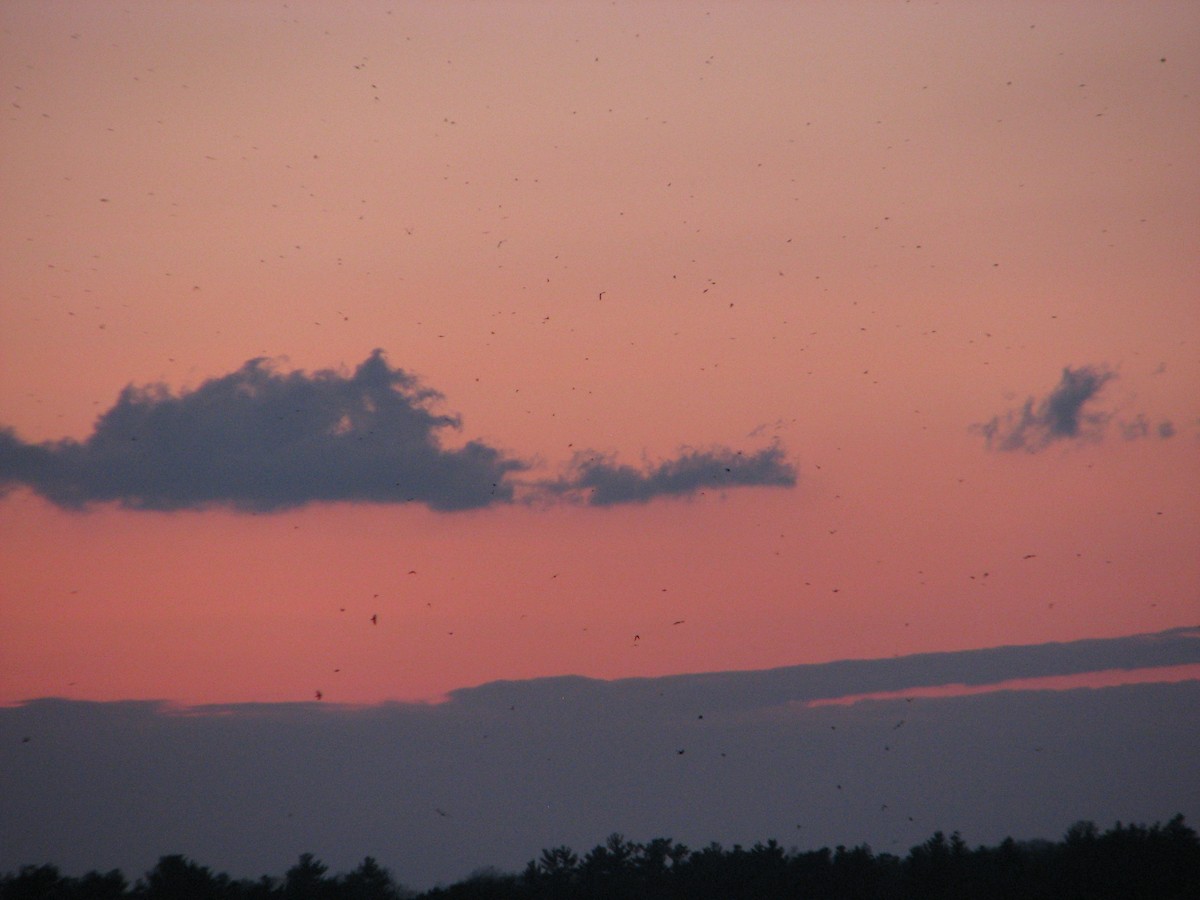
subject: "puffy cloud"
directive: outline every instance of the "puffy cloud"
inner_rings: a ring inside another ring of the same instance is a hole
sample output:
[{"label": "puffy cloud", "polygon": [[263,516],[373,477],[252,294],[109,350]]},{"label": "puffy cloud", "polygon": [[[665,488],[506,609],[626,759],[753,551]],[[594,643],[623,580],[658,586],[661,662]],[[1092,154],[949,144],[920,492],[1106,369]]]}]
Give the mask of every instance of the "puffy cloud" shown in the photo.
[{"label": "puffy cloud", "polygon": [[988,448],[1005,451],[1022,450],[1036,452],[1059,440],[1099,439],[1112,414],[1085,408],[1099,393],[1106,383],[1116,377],[1116,373],[1102,366],[1084,366],[1077,369],[1065,367],[1058,385],[1040,401],[1030,396],[1022,406],[973,427],[984,435]]},{"label": "puffy cloud", "polygon": [[582,454],[576,457],[572,473],[564,479],[543,485],[550,493],[584,498],[588,505],[603,506],[632,502],[645,503],[657,497],[687,495],[706,488],[716,489],[740,486],[794,486],[797,476],[794,466],[788,463],[780,446],[773,445],[751,455],[725,448],[683,451],[679,457],[659,463],[643,471],[618,463],[611,456]]},{"label": "puffy cloud", "polygon": [[333,371],[281,373],[265,359],[250,360],[236,371],[175,396],[165,386],[126,387],[83,443],[70,440],[29,445],[9,432],[0,434],[0,483],[24,483],[62,508],[81,508],[96,502],[115,501],[130,508],[164,510],[222,505],[248,510],[275,511],[316,501],[419,502],[440,510],[468,509],[513,499],[506,475],[527,465],[475,440],[453,451],[440,445],[439,432],[460,426],[457,417],[434,414],[428,407],[440,395],[420,385],[414,376],[390,366],[377,349],[349,377]]},{"label": "puffy cloud", "polygon": [[417,502],[445,512],[513,502],[518,489],[535,498],[561,499],[585,494],[592,505],[647,501],[657,496],[686,494],[701,488],[795,484],[795,472],[777,445],[750,456],[729,450],[691,451],[642,473],[603,456],[577,462],[567,477],[520,486],[512,476],[531,464],[476,439],[450,450],[439,439],[446,429],[460,428],[459,417],[435,413],[430,407],[442,396],[402,369],[391,367],[378,349],[349,375],[330,370],[283,373],[265,359],[251,359],[236,371],[175,395],[164,385],[125,388],[87,439],[27,444],[10,430],[0,429],[0,490],[23,484],[62,508],[81,509],[95,503],[116,502],[128,508],[154,510],[197,509],[217,505],[252,511],[274,511],[317,502]]}]

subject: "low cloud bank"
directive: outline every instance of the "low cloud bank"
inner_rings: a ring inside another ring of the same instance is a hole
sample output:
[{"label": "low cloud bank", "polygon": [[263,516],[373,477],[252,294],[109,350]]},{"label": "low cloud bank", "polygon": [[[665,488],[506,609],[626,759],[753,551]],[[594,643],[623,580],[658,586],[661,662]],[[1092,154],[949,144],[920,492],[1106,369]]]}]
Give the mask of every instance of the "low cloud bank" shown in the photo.
[{"label": "low cloud bank", "polygon": [[1009,834],[1052,837],[1072,818],[1147,821],[1182,812],[1191,822],[1200,818],[1200,772],[1193,762],[1200,735],[1200,681],[1084,690],[999,692],[967,697],[900,697],[845,706],[808,706],[815,698],[933,683],[981,683],[1021,673],[1066,672],[1089,666],[1176,664],[1200,658],[1200,631],[1180,629],[1156,635],[741,672],[606,681],[561,678],[499,683],[452,693],[447,703],[353,707],[314,702],[181,708],[154,702],[93,703],[45,699],[0,709],[0,762],[6,777],[0,812],[0,872],[49,860],[73,873],[118,868],[131,875],[147,871],[162,854],[182,853],[240,878],[282,871],[306,851],[344,872],[370,854],[407,884],[421,888],[458,879],[482,865],[516,872],[546,845],[594,846],[616,830],[637,841],[665,835],[693,847],[774,839],[808,848],[865,842],[881,851],[902,853],[935,830],[960,830],[969,842],[997,843]]}]

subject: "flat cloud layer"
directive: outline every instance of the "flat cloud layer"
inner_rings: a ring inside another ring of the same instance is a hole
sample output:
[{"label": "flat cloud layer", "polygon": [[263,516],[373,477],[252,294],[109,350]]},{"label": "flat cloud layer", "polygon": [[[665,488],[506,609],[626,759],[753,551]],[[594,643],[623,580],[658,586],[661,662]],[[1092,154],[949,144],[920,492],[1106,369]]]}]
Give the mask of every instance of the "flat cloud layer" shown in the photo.
[{"label": "flat cloud layer", "polygon": [[874,850],[903,853],[936,830],[961,830],[968,843],[1058,836],[1077,819],[1155,821],[1181,812],[1193,823],[1200,814],[1200,773],[1194,763],[1200,681],[1060,691],[1006,691],[970,697],[894,699],[812,708],[813,699],[950,682],[981,685],[1015,677],[1200,662],[1200,629],[1179,629],[1154,635],[792,667],[760,672],[714,673],[605,682],[577,677],[500,683],[454,692],[446,703],[343,707],[319,703],[243,704],[182,709],[157,702],[93,703],[43,699],[0,710],[0,871],[50,861],[73,873],[117,867],[136,878],[164,854],[181,853],[241,878],[282,871],[310,851],[336,871],[347,871],[369,854],[414,888],[459,879],[481,865],[516,870],[547,846],[592,847],[616,830],[637,841],[667,836],[693,847],[774,839],[804,848],[869,842]]},{"label": "flat cloud layer", "polygon": [[[510,476],[531,464],[475,439],[456,449],[446,449],[439,439],[444,430],[461,427],[457,416],[435,414],[429,407],[442,395],[421,385],[416,377],[390,365],[377,349],[349,376],[330,370],[282,373],[264,359],[250,360],[234,373],[206,381],[193,391],[173,394],[164,386],[126,387],[86,440],[26,444],[10,430],[0,430],[0,489],[24,484],[62,508],[80,509],[94,503],[115,502],[133,509],[172,510],[221,505],[251,511],[274,511],[315,502],[417,502],[445,512],[513,502],[517,486]],[[586,495],[592,505],[647,501],[657,496],[688,494],[703,487],[795,484],[795,473],[777,446],[750,456],[722,448],[688,452],[645,473],[605,460],[581,466],[571,476],[525,486],[525,495],[546,498]]]}]

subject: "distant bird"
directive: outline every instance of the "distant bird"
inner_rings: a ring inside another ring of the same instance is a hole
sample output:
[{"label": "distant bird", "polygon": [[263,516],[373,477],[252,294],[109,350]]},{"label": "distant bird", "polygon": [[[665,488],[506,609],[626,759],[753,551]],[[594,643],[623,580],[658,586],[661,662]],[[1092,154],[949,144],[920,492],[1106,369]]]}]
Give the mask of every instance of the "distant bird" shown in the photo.
[{"label": "distant bird", "polygon": [[373,614],[370,618],[370,620],[374,626],[378,624],[378,618],[377,614]]},{"label": "distant bird", "polygon": [[28,736],[24,736],[21,741],[22,744],[29,743],[32,739]]},{"label": "distant bird", "polygon": [[319,701],[323,699],[323,695],[322,691],[316,689],[315,694],[315,698]]},{"label": "distant bird", "polygon": [[677,625],[684,624],[686,620],[679,619],[681,620],[676,620],[671,624],[673,625]]},{"label": "distant bird", "polygon": [[439,808],[435,808],[435,812],[442,817],[449,817],[449,814]]},{"label": "distant bird", "polygon": [[1024,559],[1031,559],[1036,557],[1036,554],[1026,554],[1021,558]]},{"label": "distant bird", "polygon": [[683,755],[685,753],[685,749],[679,749],[676,751],[678,756],[679,755]]}]

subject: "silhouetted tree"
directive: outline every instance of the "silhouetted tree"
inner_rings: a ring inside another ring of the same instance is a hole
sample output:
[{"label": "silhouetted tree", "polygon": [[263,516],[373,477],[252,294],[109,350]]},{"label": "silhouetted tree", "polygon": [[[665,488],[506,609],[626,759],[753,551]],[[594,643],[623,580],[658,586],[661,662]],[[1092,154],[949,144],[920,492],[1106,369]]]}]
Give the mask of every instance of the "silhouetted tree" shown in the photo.
[{"label": "silhouetted tree", "polygon": [[341,900],[399,900],[412,895],[396,884],[388,870],[380,866],[374,858],[366,856],[358,867],[340,878],[336,895]]},{"label": "silhouetted tree", "polygon": [[328,867],[316,859],[312,853],[303,853],[296,864],[285,873],[283,889],[283,897],[287,900],[324,900],[335,896],[332,890],[333,883],[325,877]]},{"label": "silhouetted tree", "polygon": [[177,854],[160,857],[155,867],[148,872],[135,888],[134,895],[145,900],[224,900],[230,892],[230,882],[227,876],[215,874],[208,868]]},{"label": "silhouetted tree", "polygon": [[128,886],[127,880],[120,871],[115,869],[104,873],[93,871],[87,873],[75,882],[74,895],[82,900],[118,900],[125,896]]},{"label": "silhouetted tree", "polygon": [[[774,840],[726,850],[716,843],[694,852],[663,837],[642,845],[615,834],[580,858],[567,846],[548,848],[518,876],[486,870],[450,886],[436,888],[419,896],[431,900],[740,900],[936,900],[940,898],[995,900],[1197,900],[1200,896],[1200,838],[1178,815],[1163,825],[1117,825],[1103,833],[1090,821],[1072,824],[1060,842],[1004,840],[998,847],[970,849],[956,832],[948,838],[941,831],[911,849],[906,858],[873,853],[868,845],[802,852],[786,851]],[[281,880],[265,876],[257,881],[236,881],[178,855],[163,857],[131,890],[119,870],[68,878],[52,865],[26,866],[12,874],[0,875],[0,900],[294,900],[397,900],[411,898],[371,856],[353,870],[335,878],[310,854],[304,854]]]},{"label": "silhouetted tree", "polygon": [[57,867],[49,864],[24,866],[14,875],[6,877],[2,883],[4,900],[58,900],[69,896],[69,888]]}]

